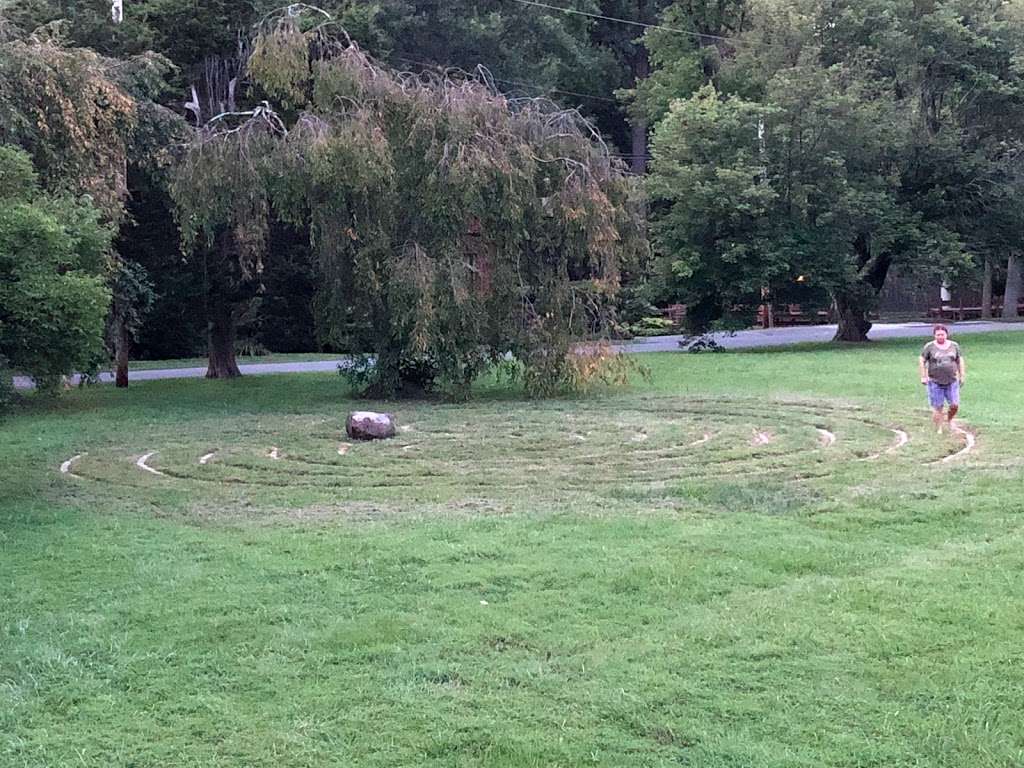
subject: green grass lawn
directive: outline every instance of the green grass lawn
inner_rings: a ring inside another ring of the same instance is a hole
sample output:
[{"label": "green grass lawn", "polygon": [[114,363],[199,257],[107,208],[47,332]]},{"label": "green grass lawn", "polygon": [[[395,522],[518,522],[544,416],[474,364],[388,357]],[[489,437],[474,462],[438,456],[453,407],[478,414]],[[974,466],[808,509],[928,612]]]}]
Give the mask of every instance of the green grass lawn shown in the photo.
[{"label": "green grass lawn", "polygon": [[1017,767],[1024,762],[1024,364],[1019,334],[965,336],[968,377],[962,414],[977,445],[965,454],[966,436],[933,434],[916,375],[917,341],[872,344],[869,348],[644,356],[651,380],[586,398],[531,402],[491,385],[471,404],[385,403],[406,429],[387,443],[347,445],[342,424],[353,403],[337,375],[268,376],[229,382],[182,380],[76,390],[51,403],[31,396],[0,429],[0,766],[275,766],[700,766]]}]

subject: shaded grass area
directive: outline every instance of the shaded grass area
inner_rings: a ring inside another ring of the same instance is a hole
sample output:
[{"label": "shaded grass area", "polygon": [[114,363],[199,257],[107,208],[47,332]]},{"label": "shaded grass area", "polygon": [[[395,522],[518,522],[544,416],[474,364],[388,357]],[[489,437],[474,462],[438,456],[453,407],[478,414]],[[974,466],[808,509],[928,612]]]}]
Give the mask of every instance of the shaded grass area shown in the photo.
[{"label": "shaded grass area", "polygon": [[[1009,334],[966,339],[969,376],[964,411],[979,440],[976,453],[950,464],[940,461],[960,447],[956,439],[931,435],[915,370],[916,342],[892,342],[854,350],[644,356],[652,378],[629,391],[534,404],[492,385],[470,405],[386,403],[408,427],[393,443],[336,453],[349,400],[337,375],[274,376],[231,382],[172,381],[78,391],[50,404],[35,399],[0,428],[0,765],[419,766],[1015,766],[1023,763],[1024,512],[1024,393],[1019,338]],[[894,425],[912,436],[904,451],[863,460],[890,445]],[[164,478],[139,471],[133,461],[154,448],[153,467],[184,476]],[[61,477],[60,462],[84,452],[74,467],[85,479]],[[821,447],[817,428],[837,434],[835,448]],[[201,470],[196,457],[216,449],[217,457]],[[754,430],[772,434],[772,443],[754,445]]]}]

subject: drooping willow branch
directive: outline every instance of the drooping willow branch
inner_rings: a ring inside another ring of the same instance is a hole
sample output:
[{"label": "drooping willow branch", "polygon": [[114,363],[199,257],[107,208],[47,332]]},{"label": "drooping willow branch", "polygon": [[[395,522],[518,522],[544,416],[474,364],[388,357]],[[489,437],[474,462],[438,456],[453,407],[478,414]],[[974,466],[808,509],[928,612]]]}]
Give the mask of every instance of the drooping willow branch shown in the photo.
[{"label": "drooping willow branch", "polygon": [[226,236],[238,253],[244,276],[258,273],[266,253],[268,222],[273,216],[308,229],[321,277],[317,309],[322,338],[345,348],[374,353],[372,388],[384,394],[399,388],[413,370],[462,393],[479,373],[511,351],[540,391],[553,388],[572,371],[567,360],[575,337],[605,328],[622,266],[643,252],[642,218],[633,183],[592,126],[575,110],[564,110],[545,99],[509,99],[497,91],[487,70],[395,72],[372,59],[316,9],[295,5],[262,19],[247,64],[246,77],[271,99],[251,109],[221,113],[199,130],[178,176],[179,216],[189,244],[201,233],[209,242]]}]

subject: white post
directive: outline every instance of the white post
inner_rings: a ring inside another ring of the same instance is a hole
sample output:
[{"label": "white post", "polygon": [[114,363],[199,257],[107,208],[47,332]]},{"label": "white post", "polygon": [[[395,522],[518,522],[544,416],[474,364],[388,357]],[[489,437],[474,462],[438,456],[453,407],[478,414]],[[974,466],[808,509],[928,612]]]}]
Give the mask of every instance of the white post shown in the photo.
[{"label": "white post", "polygon": [[123,20],[123,0],[111,0],[111,17],[114,24],[120,24]]},{"label": "white post", "polygon": [[765,125],[763,117],[758,119],[757,131],[759,158],[762,164],[760,170],[761,177],[760,181],[762,185],[767,183],[767,166],[766,155],[767,153],[765,135]]}]

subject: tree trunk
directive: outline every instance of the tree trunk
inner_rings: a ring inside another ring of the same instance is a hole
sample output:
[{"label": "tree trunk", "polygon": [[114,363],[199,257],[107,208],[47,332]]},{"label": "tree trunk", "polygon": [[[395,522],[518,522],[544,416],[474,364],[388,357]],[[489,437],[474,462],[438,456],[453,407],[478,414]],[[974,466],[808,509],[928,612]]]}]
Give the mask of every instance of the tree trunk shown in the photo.
[{"label": "tree trunk", "polygon": [[1014,319],[1019,317],[1018,306],[1021,297],[1022,285],[1021,265],[1020,260],[1016,254],[1011,254],[1008,259],[1006,282],[1003,304],[1002,315],[1003,319]]},{"label": "tree trunk", "polygon": [[[648,122],[645,116],[635,113],[630,119],[631,133],[631,171],[637,175],[642,175],[646,172],[648,147]],[[642,44],[636,44],[632,65],[632,72],[634,80],[634,87],[637,87],[650,76],[650,63],[646,47]],[[638,10],[638,18],[643,19],[646,11],[644,3],[640,3]]]},{"label": "tree trunk", "polygon": [[852,294],[835,294],[834,299],[838,325],[833,341],[854,342],[866,342],[868,332],[873,325],[868,318],[868,309],[865,304]]},{"label": "tree trunk", "polygon": [[130,335],[123,318],[117,321],[116,336],[115,363],[115,385],[119,388],[127,388],[129,385],[128,373],[130,348]]},{"label": "tree trunk", "polygon": [[984,264],[984,276],[982,290],[982,319],[988,319],[992,317],[992,298],[993,276],[992,264],[990,259],[986,258]]},{"label": "tree trunk", "polygon": [[236,325],[231,303],[222,299],[214,302],[210,309],[210,316],[208,322],[208,368],[205,378],[214,379],[231,378],[241,376],[235,357],[235,349]]},{"label": "tree trunk", "polygon": [[631,171],[637,175],[645,174],[647,166],[648,136],[648,122],[644,117],[635,116],[630,120],[632,141],[631,152]]},{"label": "tree trunk", "polygon": [[857,281],[833,293],[838,325],[833,341],[858,342],[868,342],[867,333],[873,325],[867,317],[884,285],[892,259],[891,255],[886,253],[872,254],[870,234],[860,234],[853,243],[858,273]]}]

